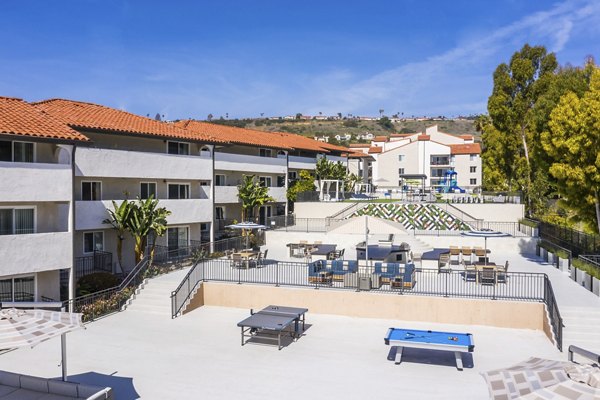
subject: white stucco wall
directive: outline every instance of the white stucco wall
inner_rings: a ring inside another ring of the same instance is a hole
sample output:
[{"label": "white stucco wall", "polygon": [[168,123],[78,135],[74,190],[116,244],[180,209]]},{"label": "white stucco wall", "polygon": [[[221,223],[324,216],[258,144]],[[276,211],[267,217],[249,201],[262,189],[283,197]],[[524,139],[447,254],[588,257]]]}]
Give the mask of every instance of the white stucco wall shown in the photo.
[{"label": "white stucco wall", "polygon": [[92,148],[78,148],[75,155],[76,163],[75,171],[77,176],[99,177],[166,179],[181,179],[212,180],[212,161],[210,157],[175,155],[159,153]]},{"label": "white stucco wall", "polygon": [[[502,203],[466,204],[458,203],[454,203],[451,205],[476,219],[481,219],[492,222],[518,222],[518,220],[524,217],[524,204]],[[438,206],[455,216],[462,219],[469,219],[453,208],[447,205],[439,204]]]},{"label": "white stucco wall", "polygon": [[337,203],[321,202],[295,202],[294,205],[294,212],[297,218],[325,218],[330,216],[353,204],[347,203],[341,202]]},{"label": "white stucco wall", "polygon": [[0,235],[0,276],[11,275],[68,268],[71,267],[73,261],[72,256],[72,234],[68,232],[56,232],[52,233],[45,233],[18,235]]},{"label": "white stucco wall", "polygon": [[285,158],[265,157],[246,155],[215,152],[215,169],[225,171],[244,171],[262,173],[260,172],[268,173],[283,174],[287,173],[287,162]]},{"label": "white stucco wall", "polygon": [[5,162],[0,162],[0,201],[5,202],[67,201],[71,201],[71,187],[72,185],[71,166],[62,164],[23,163]]}]

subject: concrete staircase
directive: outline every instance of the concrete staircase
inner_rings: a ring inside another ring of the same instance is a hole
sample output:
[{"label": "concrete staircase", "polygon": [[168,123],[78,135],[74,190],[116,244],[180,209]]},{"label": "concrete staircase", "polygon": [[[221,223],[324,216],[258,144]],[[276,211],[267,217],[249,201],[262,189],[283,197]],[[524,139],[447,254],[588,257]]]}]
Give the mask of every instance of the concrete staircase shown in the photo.
[{"label": "concrete staircase", "polygon": [[564,326],[563,329],[563,351],[567,351],[569,345],[575,345],[600,354],[600,309],[595,307],[565,306],[559,307]]},{"label": "concrete staircase", "polygon": [[147,280],[137,289],[135,294],[126,307],[128,312],[137,312],[153,314],[171,318],[171,303],[170,298],[171,292],[175,290],[188,272],[190,267],[179,270]]}]

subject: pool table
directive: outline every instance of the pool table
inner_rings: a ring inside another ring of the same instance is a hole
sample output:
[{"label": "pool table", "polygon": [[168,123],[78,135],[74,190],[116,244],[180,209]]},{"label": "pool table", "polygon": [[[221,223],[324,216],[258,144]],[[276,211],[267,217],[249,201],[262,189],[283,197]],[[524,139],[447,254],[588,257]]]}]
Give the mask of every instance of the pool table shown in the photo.
[{"label": "pool table", "polygon": [[386,345],[397,346],[395,361],[396,365],[401,363],[402,352],[404,347],[410,347],[424,349],[451,351],[455,354],[456,365],[458,370],[463,370],[461,352],[473,352],[474,348],[474,343],[472,334],[468,333],[463,333],[443,332],[427,330],[416,330],[396,328],[389,328],[386,336],[384,339]]}]

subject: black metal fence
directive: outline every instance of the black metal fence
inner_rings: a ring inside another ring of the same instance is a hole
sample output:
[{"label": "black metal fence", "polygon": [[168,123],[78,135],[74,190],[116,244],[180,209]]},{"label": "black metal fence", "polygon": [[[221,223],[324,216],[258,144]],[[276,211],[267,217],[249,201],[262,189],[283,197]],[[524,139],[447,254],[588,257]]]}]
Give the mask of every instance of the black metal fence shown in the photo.
[{"label": "black metal fence", "polygon": [[539,237],[552,243],[569,250],[573,255],[573,257],[577,257],[581,254],[600,254],[600,235],[592,235],[569,228],[556,225],[545,222],[539,222]]},{"label": "black metal fence", "polygon": [[291,232],[326,232],[341,225],[347,219],[327,218],[297,218],[294,214],[271,217],[267,219],[267,226],[272,229],[280,229]]},{"label": "black metal fence", "polygon": [[98,272],[106,272],[111,273],[113,272],[112,261],[112,253],[103,251],[94,251],[93,255],[79,257],[75,257],[74,264],[75,279],[77,279],[90,274]]},{"label": "black metal fence", "polygon": [[398,285],[384,280],[378,275],[364,272],[340,274],[309,275],[310,264],[299,262],[283,262],[272,260],[265,260],[262,264],[256,265],[235,264],[231,259],[205,259],[197,261],[179,286],[171,295],[172,313],[173,318],[178,316],[198,286],[203,281],[211,281],[295,287],[312,287],[316,289],[359,290],[359,277],[366,277],[370,278],[370,291],[378,293],[464,298],[542,302],[547,306],[550,320],[559,349],[562,349],[562,321],[550,281],[546,275],[541,273],[508,272],[492,277],[491,284],[481,284],[472,276],[467,276],[465,271],[449,271],[440,273],[437,269],[420,269],[415,272],[413,281]]}]

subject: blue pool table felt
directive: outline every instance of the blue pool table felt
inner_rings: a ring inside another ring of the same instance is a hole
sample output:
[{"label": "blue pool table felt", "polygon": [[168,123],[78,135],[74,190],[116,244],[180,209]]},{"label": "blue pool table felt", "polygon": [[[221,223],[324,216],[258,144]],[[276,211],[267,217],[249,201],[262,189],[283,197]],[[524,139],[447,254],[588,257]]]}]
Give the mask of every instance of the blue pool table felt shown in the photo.
[{"label": "blue pool table felt", "polygon": [[[412,330],[396,328],[392,328],[389,334],[386,338],[386,344],[388,340],[394,340],[403,341],[408,343],[413,342],[438,344],[443,345],[451,345],[468,347],[473,345],[472,335],[464,333],[443,332],[437,331],[416,330]],[[456,338],[457,340],[453,340],[450,338]]]}]

